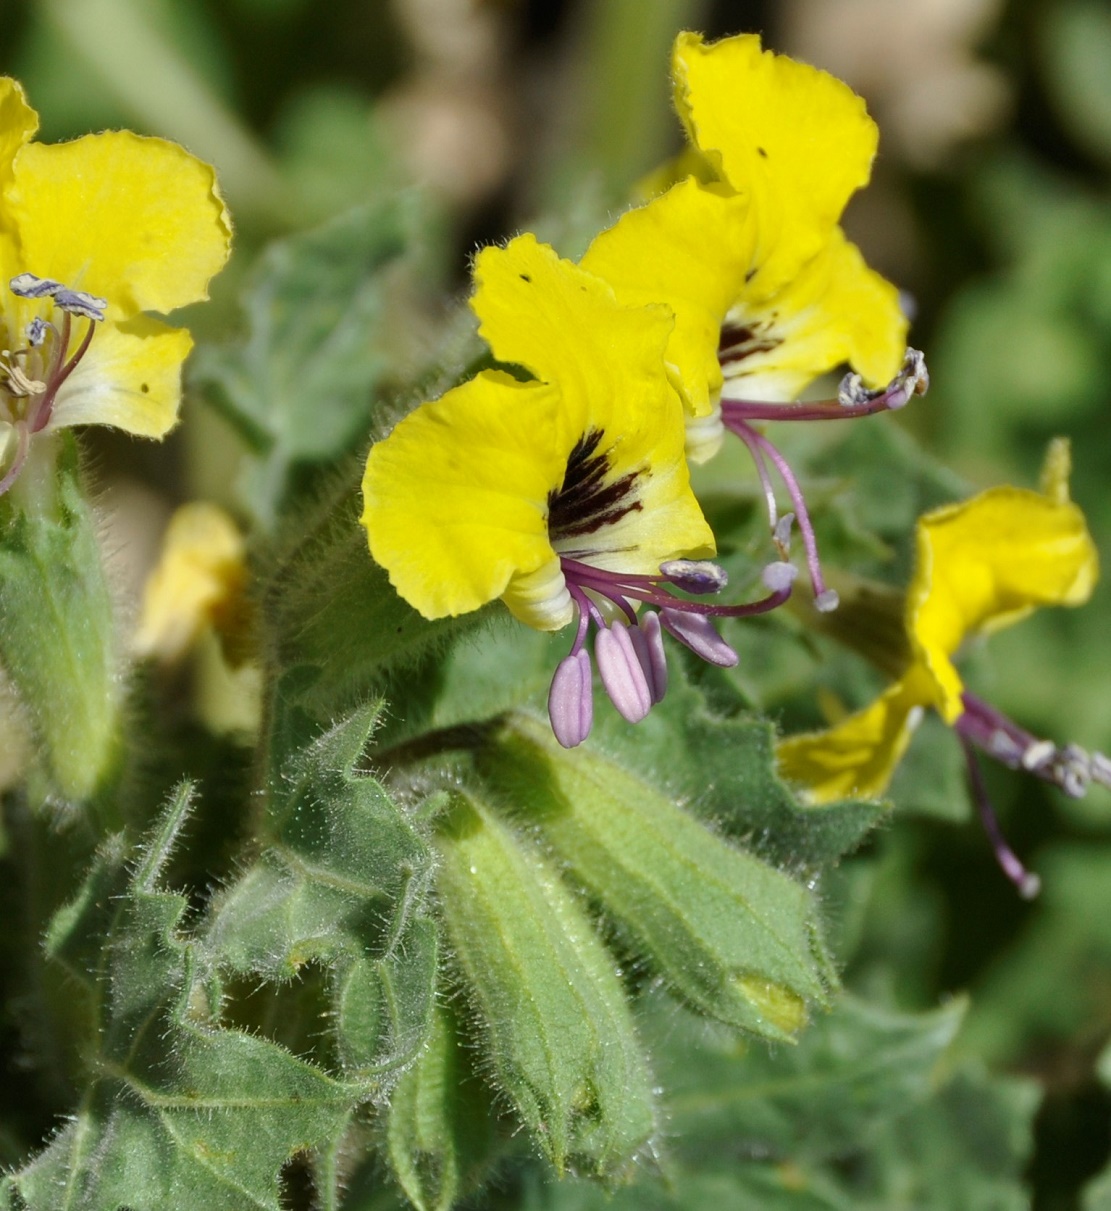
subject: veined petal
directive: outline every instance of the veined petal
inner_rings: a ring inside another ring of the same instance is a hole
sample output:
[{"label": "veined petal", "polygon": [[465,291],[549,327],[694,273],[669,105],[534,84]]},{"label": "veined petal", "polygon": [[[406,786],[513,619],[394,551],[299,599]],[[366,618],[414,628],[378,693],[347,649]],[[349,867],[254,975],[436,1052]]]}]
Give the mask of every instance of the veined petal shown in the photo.
[{"label": "veined petal", "polygon": [[165,312],[207,297],[207,283],[228,259],[230,223],[211,168],[174,143],[124,132],[107,132],[56,145],[28,144],[16,154],[4,204],[18,232],[24,269],[109,300],[109,315],[116,318],[147,310]]},{"label": "veined petal", "polygon": [[825,233],[837,223],[850,195],[869,181],[872,160],[878,146],[878,132],[861,98],[837,78],[808,65],[762,49],[758,35],[739,35],[707,45],[697,33],[680,33],[672,53],[676,105],[694,143],[704,154],[719,161],[722,175],[736,191],[751,194],[763,224],[786,231],[812,226]]},{"label": "veined petal", "polygon": [[477,255],[474,268],[475,290],[470,305],[481,321],[479,331],[500,361],[520,364],[542,381],[558,383],[569,405],[583,409],[578,418],[581,432],[586,430],[591,411],[590,402],[616,395],[635,397],[647,390],[659,393],[664,376],[664,361],[674,318],[664,306],[629,307],[619,304],[609,283],[563,258],[528,232],[503,247],[488,246]]},{"label": "veined petal", "polygon": [[[873,388],[887,384],[896,374],[904,357],[907,327],[896,288],[868,267],[858,249],[836,227],[820,252],[783,288],[770,294],[760,289],[757,280],[744,287],[727,317],[721,341],[726,384],[722,394],[727,398],[791,401],[816,377],[846,362]],[[737,350],[731,358],[730,344]]]},{"label": "veined petal", "polygon": [[935,680],[935,704],[947,723],[954,723],[961,713],[962,684],[951,659],[967,636],[1008,626],[1043,605],[1080,605],[1088,599],[1098,576],[1098,556],[1081,511],[1074,504],[1024,489],[1005,486],[987,490],[967,501],[939,509],[920,519],[917,530],[917,563],[907,600],[907,630],[918,659]]},{"label": "veined petal", "polygon": [[816,805],[851,797],[875,797],[884,793],[921,716],[923,706],[930,702],[930,688],[920,671],[914,670],[890,687],[869,706],[853,714],[828,730],[788,737],[778,742],[775,752],[780,775],[799,789],[802,799]]},{"label": "veined petal", "polygon": [[176,329],[150,317],[140,315],[120,323],[109,321],[99,324],[89,348],[58,394],[48,428],[53,429],[87,423],[108,424],[139,436],[161,438],[176,424],[181,396],[181,367],[194,342],[185,329]]},{"label": "veined petal", "polygon": [[613,226],[596,236],[581,261],[582,267],[607,280],[622,304],[664,303],[675,314],[675,326],[667,346],[667,361],[676,369],[675,380],[690,418],[708,417],[716,404],[722,381],[717,351],[722,319],[741,291],[752,263],[756,237],[747,200],[699,185],[690,178],[645,205],[628,211]]},{"label": "veined petal", "polygon": [[[545,384],[516,382],[509,374],[487,371],[411,413],[371,449],[363,482],[364,508],[362,517],[373,558],[386,569],[397,592],[428,619],[470,612],[503,595],[517,577],[527,577],[549,566],[555,557],[547,532],[548,496],[560,487],[574,440],[556,389]],[[557,629],[571,619],[569,599],[564,617],[545,629]]]}]

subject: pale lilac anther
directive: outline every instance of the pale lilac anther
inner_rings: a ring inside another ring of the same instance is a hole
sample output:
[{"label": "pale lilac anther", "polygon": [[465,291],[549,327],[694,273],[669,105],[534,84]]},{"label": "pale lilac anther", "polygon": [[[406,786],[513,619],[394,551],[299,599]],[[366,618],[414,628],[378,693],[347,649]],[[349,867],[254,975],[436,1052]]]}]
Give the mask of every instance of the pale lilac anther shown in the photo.
[{"label": "pale lilac anther", "polygon": [[557,667],[551,683],[548,700],[548,711],[553,733],[563,747],[572,748],[582,743],[590,733],[593,720],[593,690],[590,657],[584,648],[562,659]]},{"label": "pale lilac anther", "polygon": [[36,348],[41,347],[45,341],[49,326],[41,317],[35,316],[25,329],[29,346]]},{"label": "pale lilac anther", "polygon": [[719,667],[734,667],[738,662],[738,655],[717,632],[711,619],[707,616],[688,613],[664,607],[660,612],[662,626],[675,638],[686,646],[703,660]]},{"label": "pale lilac anther", "polygon": [[783,593],[789,591],[797,578],[798,570],[793,563],[785,561],[773,561],[764,567],[761,573],[761,581],[772,593]]},{"label": "pale lilac anther", "polygon": [[103,321],[105,317],[105,310],[108,304],[106,299],[81,291],[66,289],[56,291],[53,297],[54,305],[63,311],[94,321]]},{"label": "pale lilac anther", "polygon": [[728,575],[720,565],[704,560],[672,560],[659,565],[662,575],[679,589],[695,595],[702,595],[718,593],[728,584]]},{"label": "pale lilac anther", "polygon": [[832,612],[837,609],[840,603],[839,595],[835,589],[827,588],[816,594],[814,601],[815,608],[822,613]]},{"label": "pale lilac anther", "polygon": [[661,701],[666,693],[668,682],[668,673],[660,621],[656,611],[647,611],[628,632],[645,675],[653,705]]},{"label": "pale lilac anther", "polygon": [[648,714],[653,702],[649,684],[628,627],[623,620],[619,619],[598,631],[594,643],[594,653],[604,688],[619,713],[630,723],[637,723]]},{"label": "pale lilac anther", "polygon": [[773,526],[773,540],[785,559],[789,555],[792,533],[796,518],[794,512],[788,512],[779,517]]},{"label": "pale lilac anther", "polygon": [[29,272],[23,272],[10,279],[9,287],[11,291],[19,297],[33,299],[51,297],[64,288],[63,283],[50,279],[42,278]]},{"label": "pale lilac anther", "polygon": [[846,375],[839,386],[838,403],[842,408],[857,410],[870,407],[876,410],[897,410],[902,408],[916,395],[925,395],[929,386],[929,375],[923,352],[908,347],[901,370],[886,387],[879,390],[866,389],[859,375],[852,373]]}]

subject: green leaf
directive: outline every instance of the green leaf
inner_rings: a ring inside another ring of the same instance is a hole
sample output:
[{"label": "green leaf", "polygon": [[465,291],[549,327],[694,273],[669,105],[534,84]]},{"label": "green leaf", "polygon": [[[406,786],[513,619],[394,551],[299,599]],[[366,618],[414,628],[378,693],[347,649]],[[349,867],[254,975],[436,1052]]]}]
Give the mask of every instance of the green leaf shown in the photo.
[{"label": "green leaf", "polygon": [[499,822],[487,803],[457,791],[438,822],[439,867],[437,885],[446,933],[484,1038],[487,1064],[494,1081],[559,1172],[569,1168],[599,1177],[620,1178],[652,1134],[656,1122],[649,1073],[614,963],[596,934],[592,923],[555,870],[532,846]]},{"label": "green leaf", "polygon": [[247,483],[246,501],[263,524],[271,525],[290,491],[292,473],[297,463],[323,463],[351,450],[369,431],[374,393],[392,363],[384,328],[390,297],[388,267],[399,261],[409,246],[418,210],[415,194],[401,194],[368,203],[314,230],[274,243],[257,264],[242,301],[248,329],[239,343],[199,351],[192,374],[211,402],[236,428],[258,460]]},{"label": "green leaf", "polygon": [[44,751],[47,775],[54,793],[70,803],[88,800],[105,782],[119,758],[119,719],[122,685],[117,625],[97,540],[95,519],[85,499],[72,434],[39,437],[16,486],[0,500],[0,660],[16,688]]},{"label": "green leaf", "polygon": [[644,1019],[673,1132],[673,1147],[684,1163],[696,1166],[726,1155],[776,1157],[798,1163],[820,1161],[863,1148],[880,1129],[932,1095],[937,1065],[954,1038],[966,1008],[960,1000],[928,1014],[902,1014],[872,1007],[845,995],[830,1013],[819,1016],[794,1047],[773,1049],[744,1045],[730,1031],[695,1022],[689,1014],[659,1006]]},{"label": "green leaf", "polygon": [[[207,941],[212,963],[277,982],[290,981],[306,964],[318,963],[327,971],[333,995],[333,1026],[342,1064],[353,1077],[368,1081],[377,1093],[416,1057],[426,1040],[431,1023],[437,959],[436,930],[424,907],[431,870],[431,853],[419,833],[373,777],[357,772],[360,759],[380,716],[379,704],[356,712],[281,761],[271,783],[261,857],[222,895],[211,915]],[[295,706],[280,701],[275,736],[285,740],[295,733]]]},{"label": "green leaf", "polygon": [[437,1012],[429,1045],[393,1091],[387,1113],[387,1148],[392,1171],[417,1211],[448,1211],[484,1174],[494,1155],[495,1120],[487,1089],[469,1068],[467,1050],[453,1015],[442,1005]]},{"label": "green leaf", "polygon": [[279,1170],[296,1153],[313,1151],[340,1134],[364,1091],[338,1081],[269,1041],[219,1026],[217,991],[201,948],[180,930],[187,900],[159,888],[160,875],[189,812],[191,793],[185,785],[177,791],[147,844],[133,856],[115,838],[104,846],[77,900],[57,915],[47,937],[47,955],[64,964],[90,997],[96,1018],[87,1040],[88,1081],[76,1114],[39,1156],[3,1182],[0,1192],[33,1211],[116,1211],[125,1206],[135,1211],[242,1211],[249,1206],[279,1211]]},{"label": "green leaf", "polygon": [[[629,946],[663,975],[675,992],[701,1011],[730,1024],[778,1039],[790,1039],[806,1020],[808,1002],[824,1003],[832,976],[821,940],[816,901],[804,886],[717,835],[678,806],[643,765],[588,745],[569,751],[559,747],[547,725],[527,714],[516,714],[478,755],[478,768],[500,800],[511,803],[519,817],[535,826],[575,877],[628,936]],[[672,741],[663,751],[675,755],[682,750]]]},{"label": "green leaf", "polygon": [[1106,160],[1111,159],[1111,17],[1104,4],[1091,0],[1071,0],[1050,5],[1044,12],[1038,44],[1046,64],[1042,78],[1063,117],[1086,148]]}]

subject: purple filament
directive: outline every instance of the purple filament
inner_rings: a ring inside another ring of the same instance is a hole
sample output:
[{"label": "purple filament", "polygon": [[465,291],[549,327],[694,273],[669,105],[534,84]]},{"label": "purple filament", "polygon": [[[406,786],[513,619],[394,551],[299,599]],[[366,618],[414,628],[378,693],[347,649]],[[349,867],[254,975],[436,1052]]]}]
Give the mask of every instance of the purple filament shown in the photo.
[{"label": "purple filament", "polygon": [[989,798],[981,769],[972,743],[962,734],[961,740],[965,753],[973,795],[983,827],[989,838],[998,864],[1023,899],[1033,899],[1040,891],[1040,879],[1035,873],[1028,871],[1007,843]]}]

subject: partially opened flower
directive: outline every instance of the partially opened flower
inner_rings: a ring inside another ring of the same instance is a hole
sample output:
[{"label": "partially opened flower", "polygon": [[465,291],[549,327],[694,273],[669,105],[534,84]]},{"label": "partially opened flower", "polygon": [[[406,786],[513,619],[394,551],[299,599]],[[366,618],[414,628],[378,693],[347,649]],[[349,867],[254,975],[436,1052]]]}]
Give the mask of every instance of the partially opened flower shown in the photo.
[{"label": "partially opened flower", "polygon": [[[709,660],[730,665],[737,657],[712,630],[708,616],[770,608],[785,599],[791,585],[778,573],[766,602],[742,607],[711,606],[675,596],[667,584],[698,594],[719,591],[725,577],[715,565],[697,562],[714,552],[713,536],[689,487],[682,408],[663,363],[672,320],[667,308],[621,306],[606,282],[564,260],[528,234],[501,248],[485,248],[476,259],[473,307],[497,359],[526,368],[528,380],[491,369],[415,410],[370,451],[363,486],[369,549],[402,597],[429,619],[467,613],[500,598],[519,620],[540,630],[555,631],[579,618],[571,652],[556,672],[549,704],[556,736],[567,745],[580,743],[591,725],[590,660],[583,646],[592,623],[598,630],[595,653],[606,690],[625,718],[639,720],[662,694],[667,680],[659,624]],[[662,614],[637,617],[637,601],[659,606]]]},{"label": "partially opened flower", "polygon": [[872,704],[825,731],[785,738],[777,749],[780,771],[815,804],[850,796],[882,795],[925,709],[932,708],[956,731],[967,751],[975,796],[1006,872],[1031,895],[1038,885],[1004,845],[985,797],[972,749],[979,749],[1012,768],[1021,768],[1078,797],[1092,780],[1111,785],[1111,764],[1103,755],[1087,753],[1073,745],[1062,747],[1031,735],[965,688],[954,661],[966,639],[1011,625],[1043,605],[1080,605],[1088,599],[1098,576],[1097,554],[1080,509],[1067,498],[1067,448],[1058,443],[1051,451],[1042,493],[1004,486],[990,489],[967,501],[941,508],[921,518],[917,530],[917,565],[907,593],[905,623],[911,657],[904,674]]},{"label": "partially opened flower", "polygon": [[[832,419],[863,415],[901,406],[926,383],[920,356],[903,367],[907,324],[895,288],[871,270],[837,225],[852,192],[867,183],[879,136],[861,100],[845,85],[823,71],[762,49],[758,35],[742,35],[706,45],[698,34],[683,33],[676,41],[673,60],[676,104],[693,144],[681,163],[694,173],[642,206],[629,211],[593,241],[581,264],[611,282],[621,302],[663,302],[677,314],[668,356],[687,411],[688,455],[699,462],[716,452],[726,427],[745,440],[761,475],[774,532],[778,519],[766,465],[770,462],[785,480],[802,533],[818,599],[831,606],[836,599],[825,590],[805,503],[790,469],[752,422],[774,419]],[[813,379],[845,362],[856,374],[836,402],[790,406]]]},{"label": "partially opened flower", "polygon": [[165,313],[206,297],[207,282],[223,266],[229,251],[230,223],[210,168],[171,142],[112,131],[50,146],[31,142],[39,122],[17,82],[0,78],[0,409],[0,493],[14,483],[36,434],[73,425],[102,422],[145,437],[161,437],[177,422],[181,366],[192,345],[189,334],[144,313]]}]

